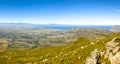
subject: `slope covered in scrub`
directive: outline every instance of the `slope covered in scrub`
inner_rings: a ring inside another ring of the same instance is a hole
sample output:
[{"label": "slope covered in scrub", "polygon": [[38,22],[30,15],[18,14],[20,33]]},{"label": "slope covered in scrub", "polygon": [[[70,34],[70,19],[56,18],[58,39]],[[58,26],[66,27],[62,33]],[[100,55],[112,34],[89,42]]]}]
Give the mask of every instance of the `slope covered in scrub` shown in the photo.
[{"label": "slope covered in scrub", "polygon": [[[86,60],[86,59],[94,49],[98,49],[102,51],[104,51],[106,47],[107,42],[111,41],[112,39],[116,37],[120,37],[120,33],[116,33],[118,34],[115,34],[111,36],[101,40],[95,41],[97,42],[92,42],[82,37],[79,38],[72,44],[62,46],[48,47],[38,48],[26,50],[16,50],[1,52],[0,55],[0,64],[85,64]],[[104,59],[100,59],[100,61],[104,61]]]}]

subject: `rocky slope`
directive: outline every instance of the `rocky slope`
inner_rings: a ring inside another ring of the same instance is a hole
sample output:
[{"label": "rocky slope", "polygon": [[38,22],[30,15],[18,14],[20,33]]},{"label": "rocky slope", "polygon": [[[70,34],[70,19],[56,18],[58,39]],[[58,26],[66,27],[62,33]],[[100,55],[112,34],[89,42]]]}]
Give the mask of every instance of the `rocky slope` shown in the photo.
[{"label": "rocky slope", "polygon": [[105,51],[101,51],[97,49],[96,49],[93,51],[92,51],[90,56],[88,58],[87,56],[86,63],[87,64],[100,64],[100,63],[99,62],[100,57],[102,57],[108,61],[108,62],[104,61],[101,63],[102,64],[105,64],[109,62],[109,63],[112,64],[120,64],[120,39],[118,36],[117,38],[113,38],[110,42],[107,42],[106,49]]}]

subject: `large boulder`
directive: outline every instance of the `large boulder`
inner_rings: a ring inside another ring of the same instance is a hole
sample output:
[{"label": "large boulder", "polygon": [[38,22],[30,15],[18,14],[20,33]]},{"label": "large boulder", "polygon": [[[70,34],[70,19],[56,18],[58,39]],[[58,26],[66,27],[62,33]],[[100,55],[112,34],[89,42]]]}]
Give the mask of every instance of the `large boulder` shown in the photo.
[{"label": "large boulder", "polygon": [[113,40],[107,43],[106,47],[106,51],[105,58],[107,58],[110,62],[112,64],[120,64],[120,38],[114,38]]},{"label": "large boulder", "polygon": [[[98,62],[100,57],[102,57],[106,59],[109,59],[107,60],[111,63],[109,64],[120,64],[120,38],[115,38],[113,39],[109,42],[108,42],[106,46],[106,50],[104,52],[100,51],[99,52],[96,48],[94,51],[92,51],[90,56],[88,58],[87,56],[86,63],[87,64],[100,64]],[[104,61],[103,64],[106,64],[106,61]]]},{"label": "large boulder", "polygon": [[100,54],[98,50],[96,49],[93,51],[92,51],[90,56],[88,58],[87,56],[86,63],[87,64],[98,64],[98,61],[100,57]]}]

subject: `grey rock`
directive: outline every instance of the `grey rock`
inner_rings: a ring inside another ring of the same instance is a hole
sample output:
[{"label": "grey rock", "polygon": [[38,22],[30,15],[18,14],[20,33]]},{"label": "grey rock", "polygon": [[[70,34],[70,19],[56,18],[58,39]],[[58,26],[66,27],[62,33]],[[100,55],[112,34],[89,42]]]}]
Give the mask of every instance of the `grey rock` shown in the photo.
[{"label": "grey rock", "polygon": [[[102,52],[103,51],[99,51],[96,49],[93,51],[92,51],[90,56],[88,58],[87,56],[86,63],[87,64],[99,64],[98,61],[100,57],[105,57],[103,58],[108,59],[109,62],[110,60],[110,64],[120,64],[120,38],[115,38],[113,39],[109,42],[108,42],[106,46],[106,50]],[[105,60],[103,63],[102,61],[102,64],[106,64]]]},{"label": "grey rock", "polygon": [[93,51],[92,51],[90,56],[88,58],[87,56],[86,63],[87,64],[98,64],[98,61],[100,57],[100,54],[98,50],[96,49]]},{"label": "grey rock", "polygon": [[107,43],[106,48],[107,50],[106,51],[105,58],[109,60],[111,64],[120,64],[120,50],[119,52],[120,47],[120,43],[115,41],[115,40],[119,38],[114,38],[113,40]]}]

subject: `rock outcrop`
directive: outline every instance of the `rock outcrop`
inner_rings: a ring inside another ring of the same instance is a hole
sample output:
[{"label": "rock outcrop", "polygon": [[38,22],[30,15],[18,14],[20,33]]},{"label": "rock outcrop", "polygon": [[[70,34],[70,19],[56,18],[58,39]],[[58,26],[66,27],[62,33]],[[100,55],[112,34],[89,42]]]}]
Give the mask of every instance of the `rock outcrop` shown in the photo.
[{"label": "rock outcrop", "polygon": [[[110,63],[111,64],[120,64],[120,38],[116,38],[112,39],[112,41],[108,42],[106,46],[106,51],[105,49],[104,53],[100,51],[99,52],[96,48],[93,52],[92,50],[90,57],[87,57],[86,62],[86,64],[101,64],[99,63],[98,62],[100,57],[104,57],[103,58],[108,60]],[[100,54],[103,53],[102,55]],[[103,63],[105,63],[104,61]]]},{"label": "rock outcrop", "polygon": [[93,51],[92,51],[90,56],[88,58],[87,56],[86,63],[87,64],[98,64],[98,61],[100,57],[100,52],[96,49]]},{"label": "rock outcrop", "polygon": [[105,58],[109,60],[111,64],[120,64],[120,38],[114,38],[113,40],[107,43],[106,49]]}]

